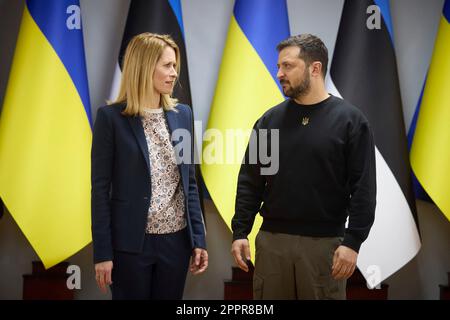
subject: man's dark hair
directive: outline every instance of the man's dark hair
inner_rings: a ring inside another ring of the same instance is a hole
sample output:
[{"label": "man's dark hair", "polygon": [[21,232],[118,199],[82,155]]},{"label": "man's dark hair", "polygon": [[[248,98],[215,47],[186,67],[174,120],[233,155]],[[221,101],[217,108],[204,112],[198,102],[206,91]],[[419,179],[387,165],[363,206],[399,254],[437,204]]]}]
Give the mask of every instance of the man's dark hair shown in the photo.
[{"label": "man's dark hair", "polygon": [[325,79],[327,71],[328,59],[328,51],[321,39],[311,34],[299,34],[301,35],[292,36],[280,42],[277,46],[278,53],[285,48],[288,47],[296,46],[300,48],[299,58],[303,59],[308,66],[314,61],[318,61],[322,63],[322,74]]}]

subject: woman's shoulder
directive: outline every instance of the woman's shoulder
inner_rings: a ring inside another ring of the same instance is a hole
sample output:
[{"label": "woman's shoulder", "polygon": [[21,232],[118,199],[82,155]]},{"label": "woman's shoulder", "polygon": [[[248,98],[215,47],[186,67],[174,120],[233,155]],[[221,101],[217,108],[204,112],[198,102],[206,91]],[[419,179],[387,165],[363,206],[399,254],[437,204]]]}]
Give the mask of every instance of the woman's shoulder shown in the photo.
[{"label": "woman's shoulder", "polygon": [[101,113],[111,115],[116,115],[114,114],[120,115],[123,110],[124,110],[126,106],[125,103],[112,103],[114,104],[110,104],[102,106],[98,108],[97,113]]},{"label": "woman's shoulder", "polygon": [[178,103],[175,107],[175,109],[181,111],[181,112],[190,113],[191,109],[187,104]]},{"label": "woman's shoulder", "polygon": [[190,107],[186,104],[183,104],[179,103],[173,108],[176,109],[172,112],[176,112],[182,117],[186,117],[191,118],[192,116],[192,111]]}]

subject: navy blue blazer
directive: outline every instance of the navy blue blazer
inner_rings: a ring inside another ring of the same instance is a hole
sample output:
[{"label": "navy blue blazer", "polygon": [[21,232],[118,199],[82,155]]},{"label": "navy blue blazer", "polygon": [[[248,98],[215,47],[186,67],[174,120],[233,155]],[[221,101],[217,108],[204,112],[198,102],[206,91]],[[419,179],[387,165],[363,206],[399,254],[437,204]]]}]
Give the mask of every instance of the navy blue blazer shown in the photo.
[{"label": "navy blue blazer", "polygon": [[[140,116],[132,117],[121,115],[126,104],[116,104],[99,108],[94,126],[91,156],[91,188],[92,231],[94,255],[94,263],[112,260],[114,250],[136,253],[142,252],[143,248],[148,211],[150,204],[151,188],[149,154],[143,127]],[[192,248],[206,248],[205,229],[199,198],[195,176],[195,166],[193,160],[193,150],[192,148],[190,163],[182,163],[178,165],[184,192],[187,225]],[[179,127],[188,130],[193,140],[193,118],[191,109],[185,105],[179,104],[175,107],[178,111],[171,111],[165,112],[170,134]],[[174,146],[181,141],[173,141]],[[193,144],[191,140],[191,149]]]}]

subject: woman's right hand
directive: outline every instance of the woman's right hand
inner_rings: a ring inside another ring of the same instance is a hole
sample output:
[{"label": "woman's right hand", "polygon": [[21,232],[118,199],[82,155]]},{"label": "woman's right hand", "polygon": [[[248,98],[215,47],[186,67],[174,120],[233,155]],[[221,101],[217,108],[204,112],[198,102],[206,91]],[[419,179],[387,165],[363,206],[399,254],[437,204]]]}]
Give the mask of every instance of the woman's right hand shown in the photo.
[{"label": "woman's right hand", "polygon": [[113,261],[106,261],[95,264],[95,267],[96,281],[100,289],[105,293],[107,292],[107,286],[111,285],[112,283],[111,277],[113,265]]}]

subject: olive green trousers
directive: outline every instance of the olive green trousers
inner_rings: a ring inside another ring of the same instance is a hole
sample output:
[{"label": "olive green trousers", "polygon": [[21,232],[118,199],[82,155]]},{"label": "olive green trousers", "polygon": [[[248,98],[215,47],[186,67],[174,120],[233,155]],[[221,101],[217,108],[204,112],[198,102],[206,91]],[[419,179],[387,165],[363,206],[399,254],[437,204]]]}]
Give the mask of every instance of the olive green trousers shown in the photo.
[{"label": "olive green trousers", "polygon": [[346,299],[346,280],[334,280],[331,275],[331,271],[334,253],[342,241],[342,237],[310,237],[269,232],[260,230],[256,238],[256,257],[253,284],[253,296],[255,300],[278,299],[292,300],[301,299],[315,300],[320,299]]}]

